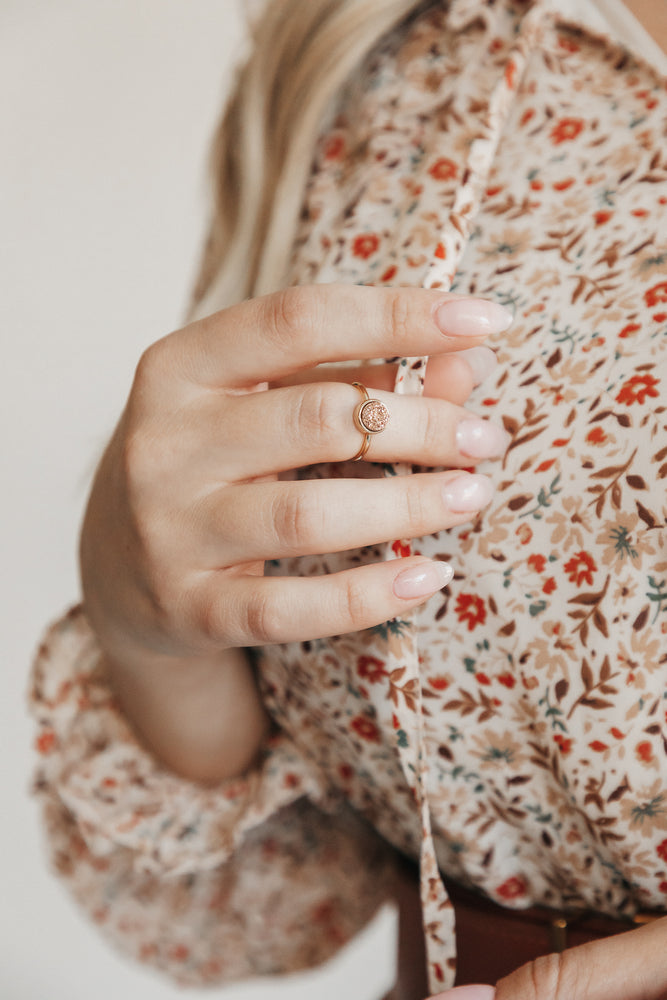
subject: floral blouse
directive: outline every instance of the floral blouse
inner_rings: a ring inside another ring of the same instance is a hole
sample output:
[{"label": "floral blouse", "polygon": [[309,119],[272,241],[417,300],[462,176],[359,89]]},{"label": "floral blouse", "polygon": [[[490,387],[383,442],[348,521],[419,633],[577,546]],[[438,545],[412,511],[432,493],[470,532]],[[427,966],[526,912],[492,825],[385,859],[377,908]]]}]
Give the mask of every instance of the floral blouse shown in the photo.
[{"label": "floral blouse", "polygon": [[[384,898],[391,879],[393,847],[419,861],[432,990],[454,982],[455,918],[439,872],[508,906],[584,907],[616,916],[667,908],[667,505],[667,410],[661,399],[667,382],[667,80],[637,54],[555,12],[548,0],[435,0],[430,9],[383,41],[351,83],[317,148],[292,262],[291,281],[440,287],[494,299],[515,309],[515,324],[493,344],[501,364],[469,400],[468,407],[503,424],[512,437],[505,460],[479,467],[494,479],[497,496],[472,524],[418,539],[395,539],[385,546],[274,563],[267,572],[310,575],[418,552],[453,564],[454,581],[416,613],[359,634],[260,650],[258,666],[264,697],[278,727],[255,772],[205,790],[167,772],[138,744],[117,709],[98,665],[98,648],[80,608],[51,628],[36,658],[31,696],[40,758],[35,787],[42,800],[54,866],[98,924],[126,951],[189,984],[231,981],[249,975],[293,970],[324,960],[363,925]],[[371,465],[303,469],[303,477],[409,475],[412,468]],[[420,393],[427,358],[401,359],[396,392]]]}]

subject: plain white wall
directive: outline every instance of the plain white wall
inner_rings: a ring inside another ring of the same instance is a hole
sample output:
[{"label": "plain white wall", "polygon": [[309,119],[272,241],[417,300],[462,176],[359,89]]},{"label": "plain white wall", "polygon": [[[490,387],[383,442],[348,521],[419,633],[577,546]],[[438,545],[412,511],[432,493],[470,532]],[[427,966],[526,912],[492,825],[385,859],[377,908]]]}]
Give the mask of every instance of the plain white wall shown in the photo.
[{"label": "plain white wall", "polygon": [[[0,1000],[118,1000],[118,996],[155,1000],[202,995],[176,990],[155,975],[116,957],[81,916],[46,868],[35,806],[26,794],[32,762],[32,731],[24,709],[28,664],[42,626],[78,596],[75,563],[76,535],[90,474],[124,401],[137,358],[144,346],[180,323],[205,221],[205,159],[207,140],[220,107],[232,53],[238,52],[242,30],[235,0],[33,0],[2,0],[0,11],[0,321],[4,380],[0,394],[2,438],[2,695],[2,789],[0,927]],[[385,912],[362,939],[322,972],[272,983],[251,984],[222,991],[225,1000],[324,1000],[346,994],[352,1000],[378,1000],[390,982],[392,915]]]}]

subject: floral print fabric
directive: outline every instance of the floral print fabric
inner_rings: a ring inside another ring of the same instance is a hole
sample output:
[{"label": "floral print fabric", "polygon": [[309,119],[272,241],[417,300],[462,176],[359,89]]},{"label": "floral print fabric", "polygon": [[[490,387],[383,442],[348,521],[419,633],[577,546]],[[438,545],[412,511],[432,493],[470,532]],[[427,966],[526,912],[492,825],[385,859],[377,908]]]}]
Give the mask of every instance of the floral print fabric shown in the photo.
[{"label": "floral print fabric", "polygon": [[[149,949],[165,912],[159,887],[192,868],[214,877],[220,868],[252,881],[242,851],[290,815],[291,849],[304,859],[318,857],[317,802],[346,817],[336,841],[359,859],[381,848],[364,826],[347,838],[352,820],[333,804],[342,797],[387,842],[421,862],[424,911],[433,991],[452,983],[455,967],[454,917],[437,869],[508,906],[589,907],[613,915],[664,908],[667,900],[667,690],[663,633],[667,627],[667,422],[663,400],[667,349],[667,84],[650,66],[609,40],[560,20],[545,2],[463,0],[435,5],[370,56],[320,141],[292,262],[292,280],[423,285],[488,297],[514,307],[517,319],[495,345],[498,373],[474,392],[468,407],[503,424],[512,442],[503,462],[480,467],[494,479],[497,493],[473,524],[418,540],[395,539],[385,547],[287,561],[269,568],[308,575],[417,552],[447,560],[456,568],[452,584],[406,621],[394,620],[372,631],[261,651],[259,669],[266,701],[282,732],[259,772],[235,790],[204,794],[149,764],[109,706],[101,712],[71,708],[89,686],[70,665],[87,642],[86,671],[96,657],[79,619],[67,648],[44,652],[38,677],[61,677],[57,709],[37,684],[35,701],[45,756],[39,786],[57,821],[52,824],[54,844],[67,830],[107,865],[122,855],[137,871],[150,871],[159,904],[137,912],[130,942],[141,936]],[[317,958],[314,942],[327,934],[299,936],[300,945],[286,931],[283,969]],[[427,359],[401,359],[396,392],[420,392]],[[302,476],[410,474],[410,468],[313,467]],[[194,834],[178,845],[169,831],[183,811],[194,818]],[[348,866],[349,900],[361,896],[362,862]],[[285,872],[281,862],[268,869],[263,884],[279,895]],[[109,905],[109,924],[126,915],[127,893]],[[124,839],[117,826],[139,812],[137,836]],[[263,896],[247,889],[246,913],[262,912]],[[64,873],[76,890],[84,882],[83,863]],[[123,776],[109,808],[100,789]],[[323,897],[330,891],[331,871],[317,869]],[[212,926],[226,926],[226,907],[217,908]],[[348,931],[368,914],[350,913]]]}]

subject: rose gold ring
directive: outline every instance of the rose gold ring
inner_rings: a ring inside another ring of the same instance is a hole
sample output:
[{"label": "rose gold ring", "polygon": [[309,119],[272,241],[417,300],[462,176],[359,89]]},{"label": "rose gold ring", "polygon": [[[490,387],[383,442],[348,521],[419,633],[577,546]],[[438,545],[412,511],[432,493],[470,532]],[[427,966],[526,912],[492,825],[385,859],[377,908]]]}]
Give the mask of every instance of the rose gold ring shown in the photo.
[{"label": "rose gold ring", "polygon": [[360,461],[366,454],[370,446],[372,436],[381,433],[386,427],[389,420],[389,412],[386,406],[379,399],[371,398],[365,386],[358,382],[352,382],[353,386],[357,388],[362,395],[362,399],[355,408],[353,418],[355,426],[365,438],[359,450],[351,461]]}]

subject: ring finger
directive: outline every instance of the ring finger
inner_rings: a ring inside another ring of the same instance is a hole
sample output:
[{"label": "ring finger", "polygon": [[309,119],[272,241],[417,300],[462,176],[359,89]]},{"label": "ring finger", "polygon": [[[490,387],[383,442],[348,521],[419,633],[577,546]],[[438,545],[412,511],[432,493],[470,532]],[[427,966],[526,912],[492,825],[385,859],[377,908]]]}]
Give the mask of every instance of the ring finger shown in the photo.
[{"label": "ring finger", "polygon": [[[208,459],[218,478],[228,481],[238,481],[318,463],[347,461],[357,454],[365,438],[355,424],[353,414],[361,398],[358,388],[342,383],[314,383],[237,397],[226,401],[226,419],[221,429],[219,410],[211,414],[212,426],[206,435]],[[385,406],[389,416],[385,430],[372,436],[366,460],[376,462],[406,461],[420,465],[466,467],[478,461],[502,456],[508,445],[509,437],[503,428],[445,400],[434,398],[405,396],[374,389],[372,395]]]}]

